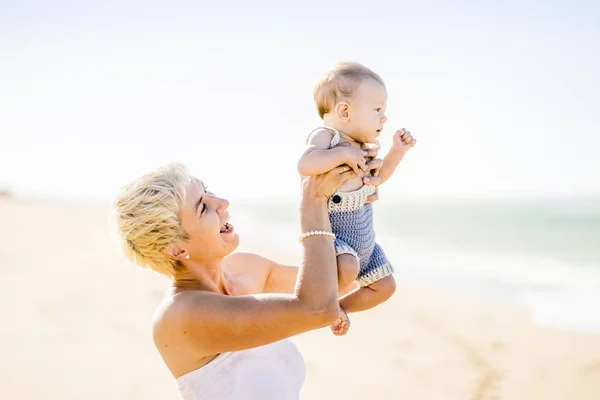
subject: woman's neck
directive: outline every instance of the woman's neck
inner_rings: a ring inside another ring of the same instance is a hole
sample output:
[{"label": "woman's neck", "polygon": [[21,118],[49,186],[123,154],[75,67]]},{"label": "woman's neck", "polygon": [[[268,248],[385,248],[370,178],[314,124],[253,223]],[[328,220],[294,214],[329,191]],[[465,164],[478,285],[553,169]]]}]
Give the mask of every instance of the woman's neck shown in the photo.
[{"label": "woman's neck", "polygon": [[207,266],[196,264],[190,264],[186,265],[186,269],[175,276],[172,281],[172,286],[176,292],[184,290],[202,290],[227,295],[231,295],[227,277],[222,268],[222,261],[211,266]]}]

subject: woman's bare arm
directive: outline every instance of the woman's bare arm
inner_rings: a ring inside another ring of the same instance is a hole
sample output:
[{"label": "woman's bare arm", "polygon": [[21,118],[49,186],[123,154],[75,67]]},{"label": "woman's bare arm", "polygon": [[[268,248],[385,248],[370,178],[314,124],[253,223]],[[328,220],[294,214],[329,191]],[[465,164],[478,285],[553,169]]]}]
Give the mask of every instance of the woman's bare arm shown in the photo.
[{"label": "woman's bare arm", "polygon": [[[247,257],[246,261],[251,261],[258,271],[257,278],[261,281],[256,284],[263,289],[264,293],[292,293],[295,285],[299,267],[280,264],[258,255],[246,253],[238,257]],[[372,176],[365,179],[365,183],[377,186],[382,183],[382,178],[378,176]],[[367,199],[368,204],[378,199],[378,194],[374,194]],[[382,160],[374,159],[374,164],[380,165]]]},{"label": "woman's bare arm", "polygon": [[[186,335],[203,356],[255,347],[283,339],[310,330],[326,326],[332,323],[338,317],[337,273],[335,252],[332,238],[327,236],[310,236],[303,241],[303,262],[297,273],[297,280],[292,294],[277,293],[240,296],[228,296],[207,292],[186,292],[176,295],[185,297],[173,303],[168,318],[172,328],[181,331],[172,333]],[[345,167],[339,167],[326,174],[304,179],[304,194],[301,206],[301,218],[302,232],[316,230],[331,231],[326,205],[328,196],[332,195],[342,182],[354,176],[352,171],[343,172]]]}]

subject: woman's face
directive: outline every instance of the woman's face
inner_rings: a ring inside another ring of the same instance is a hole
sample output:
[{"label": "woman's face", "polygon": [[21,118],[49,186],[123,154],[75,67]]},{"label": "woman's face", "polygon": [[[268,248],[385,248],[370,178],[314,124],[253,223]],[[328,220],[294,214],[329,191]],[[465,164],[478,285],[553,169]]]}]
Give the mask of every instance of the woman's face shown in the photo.
[{"label": "woman's face", "polygon": [[227,209],[230,204],[227,200],[217,197],[207,189],[200,180],[193,178],[187,186],[187,191],[180,217],[182,227],[190,238],[182,246],[190,257],[190,261],[205,262],[222,258],[236,249],[239,243],[239,238],[232,225],[229,224],[229,213]]}]

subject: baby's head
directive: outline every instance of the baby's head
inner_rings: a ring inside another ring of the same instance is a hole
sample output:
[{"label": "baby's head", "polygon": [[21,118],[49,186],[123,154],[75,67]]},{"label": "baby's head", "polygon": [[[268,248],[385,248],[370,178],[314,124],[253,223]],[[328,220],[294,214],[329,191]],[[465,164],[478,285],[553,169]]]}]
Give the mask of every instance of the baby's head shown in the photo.
[{"label": "baby's head", "polygon": [[365,143],[375,143],[387,119],[385,115],[387,96],[385,85],[381,77],[361,64],[352,62],[342,62],[335,65],[316,85],[314,91],[314,98],[318,113],[326,125],[339,129],[357,141]]}]

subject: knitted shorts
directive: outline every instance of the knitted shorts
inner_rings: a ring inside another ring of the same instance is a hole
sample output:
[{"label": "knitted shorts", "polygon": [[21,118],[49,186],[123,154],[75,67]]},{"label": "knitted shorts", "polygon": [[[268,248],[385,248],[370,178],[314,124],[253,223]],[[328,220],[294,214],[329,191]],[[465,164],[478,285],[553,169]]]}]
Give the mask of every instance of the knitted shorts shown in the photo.
[{"label": "knitted shorts", "polygon": [[375,242],[375,234],[373,226],[372,209],[372,204],[364,204],[366,197],[374,193],[375,187],[366,185],[356,191],[348,192],[338,192],[329,200],[328,209],[333,232],[336,236],[335,243],[336,255],[345,254],[351,254],[359,259],[360,270],[357,281],[362,288],[394,273],[393,267],[387,259],[381,246]]}]

